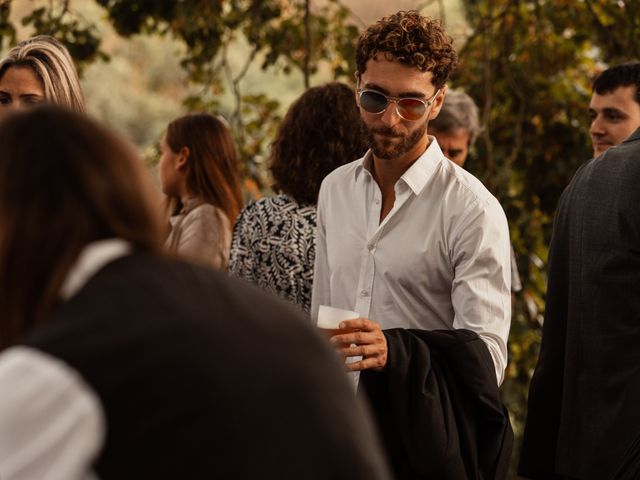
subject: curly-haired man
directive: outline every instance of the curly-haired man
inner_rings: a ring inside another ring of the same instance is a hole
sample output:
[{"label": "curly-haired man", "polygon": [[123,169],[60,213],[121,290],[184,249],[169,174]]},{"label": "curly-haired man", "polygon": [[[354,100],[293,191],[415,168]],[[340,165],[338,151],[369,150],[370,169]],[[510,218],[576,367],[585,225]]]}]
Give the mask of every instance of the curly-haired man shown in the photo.
[{"label": "curly-haired man", "polygon": [[[367,391],[398,478],[465,478],[470,477],[501,478],[510,449],[502,450],[509,427],[497,390],[507,364],[507,340],[510,324],[510,248],[507,221],[499,203],[476,178],[448,160],[427,130],[428,122],[439,114],[447,89],[446,82],[457,63],[457,55],[440,22],[421,16],[417,11],[402,11],[374,23],[360,37],[356,52],[356,98],[371,146],[365,157],[336,169],[324,181],[319,194],[315,273],[312,300],[312,316],[317,316],[320,304],[357,311],[361,318],[341,322],[342,333],[330,339],[348,359],[347,368],[360,374],[360,389]],[[498,445],[493,454],[486,458],[488,444]]]}]

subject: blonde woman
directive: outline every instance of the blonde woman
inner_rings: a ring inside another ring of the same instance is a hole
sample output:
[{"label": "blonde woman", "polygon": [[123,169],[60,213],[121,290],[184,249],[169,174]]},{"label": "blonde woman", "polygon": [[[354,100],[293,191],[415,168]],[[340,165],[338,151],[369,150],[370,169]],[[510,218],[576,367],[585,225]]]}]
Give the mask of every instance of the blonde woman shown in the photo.
[{"label": "blonde woman", "polygon": [[8,52],[7,56],[0,60],[0,114],[10,108],[21,108],[45,102],[59,105],[78,112],[84,112],[85,108],[84,99],[76,68],[68,51],[63,44],[51,36],[41,35],[26,40],[19,43]]}]

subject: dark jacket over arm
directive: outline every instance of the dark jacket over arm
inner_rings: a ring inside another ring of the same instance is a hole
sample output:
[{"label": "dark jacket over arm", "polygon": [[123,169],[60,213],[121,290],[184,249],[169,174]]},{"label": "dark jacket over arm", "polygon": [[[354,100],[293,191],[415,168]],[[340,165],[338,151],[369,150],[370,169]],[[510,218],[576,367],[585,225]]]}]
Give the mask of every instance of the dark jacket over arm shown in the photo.
[{"label": "dark jacket over arm", "polygon": [[383,372],[363,371],[360,378],[360,390],[365,391],[370,400],[392,465],[398,479],[505,479],[513,443],[513,436],[507,412],[500,399],[491,356],[484,343],[475,333],[468,330],[445,330],[433,331],[392,329],[385,331],[389,353],[387,366]]}]

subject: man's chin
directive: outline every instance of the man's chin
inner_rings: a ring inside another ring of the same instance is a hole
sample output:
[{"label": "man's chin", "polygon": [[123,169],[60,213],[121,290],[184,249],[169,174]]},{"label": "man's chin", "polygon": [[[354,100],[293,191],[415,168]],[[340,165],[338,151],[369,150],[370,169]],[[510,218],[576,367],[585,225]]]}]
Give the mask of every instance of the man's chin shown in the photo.
[{"label": "man's chin", "polygon": [[600,155],[610,148],[613,145],[609,144],[598,143],[594,144],[594,157],[596,157]]},{"label": "man's chin", "polygon": [[405,153],[406,147],[403,142],[385,141],[381,142],[377,141],[372,143],[372,150],[375,156],[381,159],[393,159],[398,157]]},{"label": "man's chin", "polygon": [[378,158],[388,160],[392,160],[401,157],[412,149],[419,141],[426,131],[426,124],[424,127],[415,131],[408,136],[394,133],[390,128],[388,131],[370,130],[368,133],[370,144],[374,155]]},{"label": "man's chin", "polygon": [[393,159],[399,156],[398,152],[394,149],[382,148],[375,147],[372,147],[372,151],[375,157],[381,159],[388,160]]}]

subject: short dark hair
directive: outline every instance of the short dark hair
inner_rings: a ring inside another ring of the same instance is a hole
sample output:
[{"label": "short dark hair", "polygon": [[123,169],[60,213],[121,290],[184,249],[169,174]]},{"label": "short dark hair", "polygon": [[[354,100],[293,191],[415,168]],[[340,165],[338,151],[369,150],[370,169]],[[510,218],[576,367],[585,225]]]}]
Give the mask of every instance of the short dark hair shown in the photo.
[{"label": "short dark hair", "polygon": [[361,74],[365,72],[367,62],[379,53],[383,53],[389,59],[394,59],[405,65],[412,66],[422,71],[429,71],[433,73],[433,83],[436,88],[442,88],[457,64],[458,59],[457,54],[452,44],[452,38],[446,34],[440,21],[423,16],[416,10],[400,11],[395,14],[385,17],[369,27],[359,38],[356,49],[356,59],[357,73]]},{"label": "short dark hair", "polygon": [[275,181],[273,187],[274,191],[288,194],[301,204],[316,204],[321,183],[325,176],[339,166],[357,159],[365,153],[368,147],[367,139],[356,103],[354,90],[343,83],[333,82],[322,86],[313,87],[304,92],[290,107],[278,129],[276,137],[272,144],[270,160],[270,170]]},{"label": "short dark hair", "polygon": [[593,84],[593,91],[599,94],[605,94],[610,93],[620,87],[627,86],[635,86],[636,89],[634,98],[636,102],[640,104],[640,62],[635,62],[617,65],[609,68],[598,75]]},{"label": "short dark hair", "polygon": [[60,288],[84,246],[93,241],[110,238],[121,238],[131,243],[139,251],[160,252],[164,231],[159,198],[150,175],[134,147],[84,115],[51,105],[46,105],[7,113],[0,123],[0,313],[0,350],[18,341],[31,328],[46,320],[58,302]]}]

